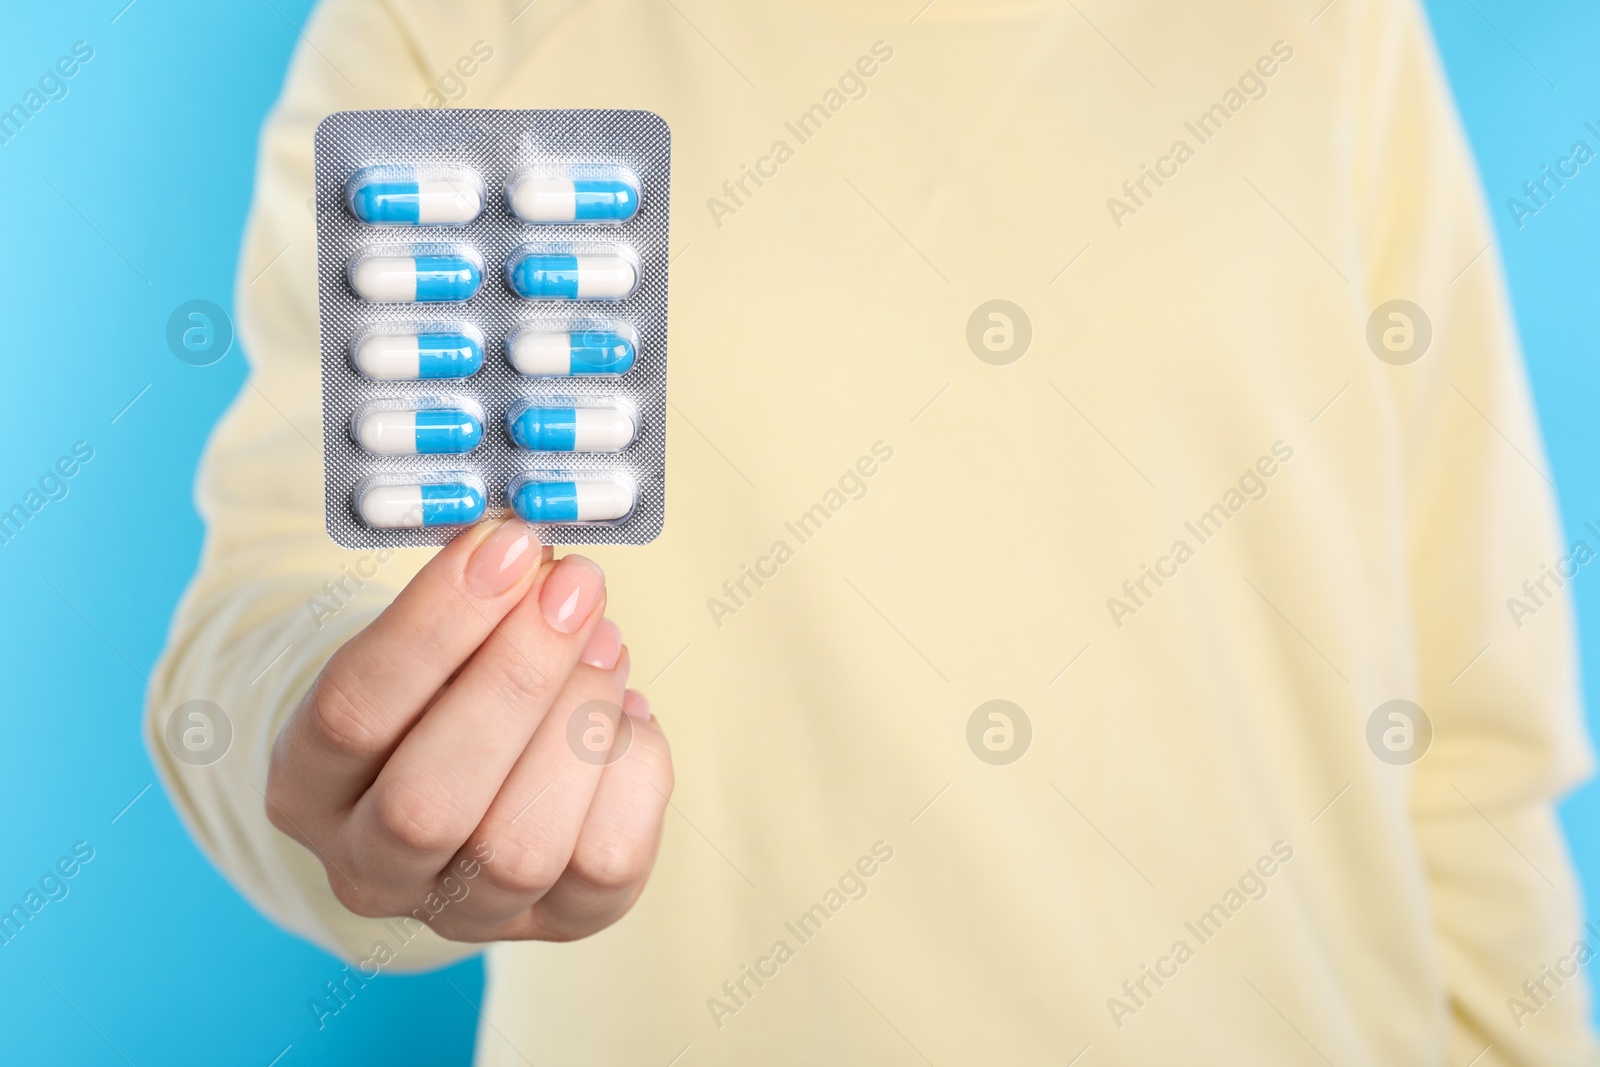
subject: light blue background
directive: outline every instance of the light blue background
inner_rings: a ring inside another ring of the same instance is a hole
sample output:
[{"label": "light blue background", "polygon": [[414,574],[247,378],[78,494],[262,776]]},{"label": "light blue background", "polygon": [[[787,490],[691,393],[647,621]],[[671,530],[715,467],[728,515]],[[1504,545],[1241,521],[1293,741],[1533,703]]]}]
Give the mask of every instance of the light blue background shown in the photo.
[{"label": "light blue background", "polygon": [[[97,855],[0,955],[0,1060],[22,1063],[220,1065],[392,1063],[463,1064],[469,1060],[483,971],[473,962],[433,976],[377,979],[319,1033],[306,1003],[341,965],[271,927],[225,884],[194,848],[157,785],[138,729],[143,690],[171,613],[196,561],[203,533],[191,503],[192,474],[207,433],[244,380],[239,350],[203,369],[176,360],[163,341],[168,314],[181,302],[202,297],[231,308],[232,277],[251,186],[257,131],[278,87],[310,0],[255,0],[224,5],[193,0],[100,0],[9,11],[0,44],[0,106],[10,105],[75,41],[88,40],[96,55],[0,154],[0,193],[8,252],[0,261],[10,341],[0,353],[7,416],[0,423],[0,511],[15,503],[75,441],[88,440],[95,456],[0,554],[0,646],[4,652],[0,800],[7,828],[0,863],[0,907],[10,907],[76,840],[90,841]],[[1600,516],[1600,477],[1592,464],[1600,329],[1600,168],[1592,164],[1520,231],[1504,201],[1581,136],[1585,119],[1600,125],[1600,8],[1573,0],[1531,6],[1511,0],[1432,0],[1430,9],[1495,215],[1566,524],[1573,535]],[[1566,804],[1562,815],[1591,896],[1600,882],[1600,787],[1589,785]],[[1592,729],[1600,702],[1600,626],[1585,627],[1584,660]],[[1600,584],[1584,571],[1574,586],[1581,620],[1600,618]]]}]

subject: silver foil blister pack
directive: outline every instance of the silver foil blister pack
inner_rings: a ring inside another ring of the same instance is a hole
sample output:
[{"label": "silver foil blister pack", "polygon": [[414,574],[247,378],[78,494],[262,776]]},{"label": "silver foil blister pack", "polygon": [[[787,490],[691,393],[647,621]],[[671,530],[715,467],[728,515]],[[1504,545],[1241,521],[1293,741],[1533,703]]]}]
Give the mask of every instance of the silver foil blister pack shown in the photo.
[{"label": "silver foil blister pack", "polygon": [[428,110],[347,111],[330,115],[315,132],[315,174],[327,531],[347,549],[441,545],[470,523],[513,513],[534,524],[546,544],[649,543],[664,522],[671,131],[659,116],[639,110]]}]

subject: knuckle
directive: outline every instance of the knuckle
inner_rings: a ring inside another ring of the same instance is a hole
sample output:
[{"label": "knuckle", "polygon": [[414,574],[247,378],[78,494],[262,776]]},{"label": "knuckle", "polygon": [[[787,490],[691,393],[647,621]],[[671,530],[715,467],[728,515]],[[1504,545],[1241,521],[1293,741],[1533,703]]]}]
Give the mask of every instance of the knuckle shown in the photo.
[{"label": "knuckle", "polygon": [[469,835],[472,825],[453,805],[430,793],[411,786],[375,786],[372,816],[379,831],[406,852],[424,855],[452,851]]},{"label": "knuckle", "polygon": [[636,836],[605,829],[584,835],[574,852],[570,866],[573,872],[585,882],[599,890],[620,890],[634,885],[648,873],[653,857],[653,842],[643,840]]},{"label": "knuckle", "polygon": [[541,895],[554,885],[567,865],[567,855],[558,847],[532,834],[516,841],[503,841],[496,844],[493,862],[484,864],[482,874],[488,885],[504,893],[520,896]]},{"label": "knuckle", "polygon": [[555,690],[554,680],[546,667],[530,660],[512,649],[509,654],[501,658],[499,666],[489,681],[496,694],[506,705],[516,707],[545,701]]},{"label": "knuckle", "polygon": [[381,753],[387,745],[386,737],[375,727],[375,718],[369,706],[353,692],[349,685],[332,672],[323,672],[314,684],[309,709],[309,726],[319,741],[340,754],[351,757],[368,757]]}]

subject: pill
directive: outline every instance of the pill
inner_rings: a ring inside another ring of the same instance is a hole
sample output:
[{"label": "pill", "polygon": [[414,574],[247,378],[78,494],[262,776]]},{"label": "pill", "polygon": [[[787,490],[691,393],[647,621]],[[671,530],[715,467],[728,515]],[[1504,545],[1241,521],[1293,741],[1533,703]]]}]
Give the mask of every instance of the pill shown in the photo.
[{"label": "pill", "polygon": [[483,347],[476,338],[462,333],[441,332],[413,334],[376,334],[366,337],[357,347],[355,357],[357,368],[369,378],[387,380],[462,378],[476,374],[483,362]]},{"label": "pill", "polygon": [[618,520],[627,515],[634,508],[634,490],[630,484],[619,480],[547,481],[529,480],[515,488],[511,495],[511,506],[524,521],[536,523],[599,522]]},{"label": "pill", "polygon": [[524,253],[507,260],[507,281],[517,294],[527,299],[622,299],[632,292],[637,282],[637,273],[632,263],[620,256],[603,254],[572,255],[541,253]]},{"label": "pill", "polygon": [[468,257],[457,255],[421,255],[417,256],[370,256],[362,258],[353,267],[350,280],[355,291],[366,300],[377,302],[441,302],[466,300],[476,294],[482,282],[481,270]]},{"label": "pill", "polygon": [[627,337],[610,331],[558,332],[541,332],[525,330],[514,336],[508,347],[508,358],[515,370],[526,376],[559,376],[608,374],[619,375],[627,372],[634,364],[635,347]]},{"label": "pill", "polygon": [[408,528],[472,524],[482,517],[485,507],[485,496],[476,486],[463,482],[442,482],[422,484],[373,486],[362,493],[357,505],[362,519],[370,526],[384,528]]},{"label": "pill", "polygon": [[481,443],[483,432],[480,419],[470,411],[449,407],[429,408],[411,410],[380,410],[369,412],[359,419],[356,438],[367,451],[378,454],[434,454],[465,453]]},{"label": "pill", "polygon": [[632,442],[635,434],[635,422],[625,411],[608,407],[553,407],[525,406],[507,413],[507,428],[512,441],[520,448],[533,451],[596,452],[618,452]]},{"label": "pill", "polygon": [[475,182],[464,178],[437,180],[376,180],[363,183],[352,192],[350,207],[361,221],[374,224],[438,225],[459,225],[475,220],[482,208],[482,197]]},{"label": "pill", "polygon": [[617,179],[558,179],[524,178],[511,187],[509,198],[511,209],[522,220],[532,223],[623,222],[632,218],[639,208],[639,192],[630,182]]}]

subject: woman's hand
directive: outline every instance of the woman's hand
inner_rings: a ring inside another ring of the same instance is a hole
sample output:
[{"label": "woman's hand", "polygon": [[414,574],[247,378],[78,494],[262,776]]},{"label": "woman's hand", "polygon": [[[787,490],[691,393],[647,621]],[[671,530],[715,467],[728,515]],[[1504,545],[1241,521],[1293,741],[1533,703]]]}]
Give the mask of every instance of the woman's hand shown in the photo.
[{"label": "woman's hand", "polygon": [[466,531],[429,562],[380,616],[332,657],[282,732],[272,753],[266,795],[271,823],[312,850],[324,864],[334,894],[349,910],[368,918],[412,914],[448,874],[472,873],[469,891],[438,911],[430,925],[444,938],[475,942],[511,939],[571,940],[597,932],[619,919],[639,896],[654,860],[673,777],[669,745],[640,693],[625,689],[630,660],[616,624],[605,618],[605,578],[596,563],[573,554],[554,562],[531,528],[515,519]]}]

